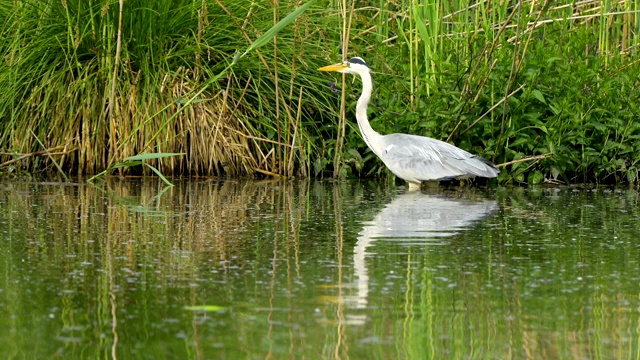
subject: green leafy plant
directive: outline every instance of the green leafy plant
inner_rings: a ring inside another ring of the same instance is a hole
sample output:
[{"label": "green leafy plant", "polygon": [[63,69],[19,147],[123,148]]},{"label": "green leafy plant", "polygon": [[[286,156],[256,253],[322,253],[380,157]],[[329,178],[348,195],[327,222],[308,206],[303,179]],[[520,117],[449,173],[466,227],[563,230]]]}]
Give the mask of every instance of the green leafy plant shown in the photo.
[{"label": "green leafy plant", "polygon": [[159,178],[169,186],[174,186],[157,168],[145,161],[152,160],[157,160],[165,158],[184,155],[183,153],[152,153],[150,154],[142,154],[129,157],[126,158],[122,161],[114,164],[110,166],[105,170],[87,180],[90,182],[101,176],[102,176],[114,170],[125,167],[143,166],[148,168],[154,172]]},{"label": "green leafy plant", "polygon": [[[122,174],[155,172],[147,167],[111,167],[120,160],[139,154],[186,153],[179,159],[157,163],[161,173],[244,176],[307,177],[389,176],[382,163],[368,151],[353,121],[353,107],[360,87],[349,78],[317,73],[317,67],[356,55],[365,58],[373,69],[376,86],[371,105],[372,126],[379,131],[412,133],[442,139],[489,159],[503,167],[499,183],[573,182],[636,183],[639,163],[638,88],[639,73],[637,3],[588,1],[564,4],[551,1],[481,2],[407,0],[370,4],[342,1],[306,2],[302,4],[207,0],[202,2],[129,0],[111,4],[24,0],[0,7],[0,33],[6,40],[0,46],[0,154],[0,165],[12,160],[12,153],[31,154],[26,170],[51,169],[65,173],[95,174],[110,168]],[[45,155],[42,149],[63,149]]]}]

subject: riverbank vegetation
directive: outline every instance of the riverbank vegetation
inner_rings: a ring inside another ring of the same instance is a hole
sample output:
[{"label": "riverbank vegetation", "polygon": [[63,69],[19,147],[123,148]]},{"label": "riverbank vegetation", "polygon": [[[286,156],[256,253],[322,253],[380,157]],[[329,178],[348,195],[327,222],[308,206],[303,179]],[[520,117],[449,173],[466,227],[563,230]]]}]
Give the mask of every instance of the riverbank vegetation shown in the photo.
[{"label": "riverbank vegetation", "polygon": [[[372,126],[381,133],[406,132],[442,139],[500,164],[503,170],[498,180],[503,183],[637,183],[640,154],[638,35],[640,31],[639,4],[634,1],[410,1],[380,2],[316,1],[272,37],[263,37],[288,15],[299,10],[302,3],[258,1],[189,0],[157,1],[16,0],[0,2],[0,53],[0,173],[54,171],[69,174],[95,174],[110,168],[121,174],[152,173],[149,167],[117,167],[126,157],[154,153],[182,153],[178,156],[149,158],[155,168],[166,175],[204,175],[311,177],[389,176],[382,163],[366,148],[354,123],[353,109],[361,86],[350,78],[316,72],[316,68],[355,55],[365,58],[374,71],[376,90],[370,108]],[[265,46],[251,48],[258,40],[269,41]]]}]

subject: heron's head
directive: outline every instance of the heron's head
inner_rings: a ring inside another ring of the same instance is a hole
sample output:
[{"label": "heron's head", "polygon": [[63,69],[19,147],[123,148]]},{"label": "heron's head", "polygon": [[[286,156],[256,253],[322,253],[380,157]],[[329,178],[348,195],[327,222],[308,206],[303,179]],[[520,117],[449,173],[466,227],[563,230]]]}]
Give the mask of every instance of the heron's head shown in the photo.
[{"label": "heron's head", "polygon": [[366,62],[362,58],[358,57],[354,57],[350,59],[343,62],[323,67],[318,69],[320,71],[331,71],[343,73],[358,74],[362,75],[363,74],[371,72]]}]

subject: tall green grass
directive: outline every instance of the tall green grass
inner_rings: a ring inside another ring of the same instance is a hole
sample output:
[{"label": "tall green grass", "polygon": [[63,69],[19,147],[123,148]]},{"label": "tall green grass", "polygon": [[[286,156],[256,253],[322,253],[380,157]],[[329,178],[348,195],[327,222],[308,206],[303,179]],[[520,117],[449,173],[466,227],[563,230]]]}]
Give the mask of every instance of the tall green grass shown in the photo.
[{"label": "tall green grass", "polygon": [[[2,119],[0,142],[4,153],[28,154],[46,148],[64,149],[58,160],[63,168],[80,173],[97,173],[121,160],[141,153],[158,152],[182,152],[185,157],[158,159],[162,172],[243,175],[259,172],[289,176],[307,173],[309,158],[301,144],[309,143],[307,130],[300,124],[306,110],[303,87],[290,80],[290,88],[278,87],[278,79],[292,80],[291,64],[297,60],[285,53],[286,63],[278,66],[271,49],[263,53],[264,45],[293,20],[278,24],[290,13],[301,14],[295,4],[282,6],[279,15],[257,3],[202,1],[144,1],[130,0],[118,2],[52,1],[25,0],[2,6],[1,11],[3,37],[11,40],[0,47],[5,60],[0,70],[0,115]],[[304,43],[305,34],[299,25],[294,25],[293,39],[287,37],[287,48],[292,42]],[[33,158],[25,165],[33,171],[49,164],[46,158]]]},{"label": "tall green grass", "polygon": [[[353,121],[353,108],[360,84],[347,77],[326,76],[315,71],[316,67],[356,55],[364,57],[373,68],[376,88],[371,107],[373,126],[382,133],[405,132],[444,139],[504,166],[499,182],[593,182],[614,183],[638,181],[640,130],[638,123],[638,3],[634,1],[472,1],[406,0],[372,3],[341,0],[319,1],[286,26],[276,26],[283,18],[299,9],[302,3],[209,0],[141,1],[24,0],[0,4],[0,31],[5,41],[0,46],[0,171],[33,171],[58,167],[67,173],[96,174],[129,157],[149,153],[185,153],[184,157],[158,158],[152,164],[164,174],[302,176],[388,176],[384,166],[366,148]],[[116,171],[130,173],[146,170],[119,167]]]},{"label": "tall green grass", "polygon": [[[638,79],[638,6],[635,2],[615,1],[556,2],[440,1],[403,1],[380,4],[378,8],[364,7],[356,9],[355,13],[375,20],[366,22],[351,40],[354,54],[362,54],[374,70],[377,94],[372,103],[373,126],[382,132],[408,132],[443,139],[490,159],[504,167],[498,181],[518,183],[636,182],[638,175],[640,128],[637,121]],[[345,150],[345,162],[358,164],[350,169],[357,174],[379,174],[382,165],[368,153],[362,142],[354,136]],[[359,156],[351,156],[355,148]]]}]

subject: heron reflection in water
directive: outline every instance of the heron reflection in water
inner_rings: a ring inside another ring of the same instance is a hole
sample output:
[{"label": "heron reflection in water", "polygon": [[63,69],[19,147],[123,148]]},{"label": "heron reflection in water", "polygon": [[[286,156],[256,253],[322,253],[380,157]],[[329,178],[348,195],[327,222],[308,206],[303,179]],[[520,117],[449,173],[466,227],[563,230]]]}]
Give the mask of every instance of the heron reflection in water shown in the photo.
[{"label": "heron reflection in water", "polygon": [[487,216],[499,208],[495,201],[481,201],[466,199],[451,198],[441,194],[426,194],[419,192],[409,192],[398,196],[376,215],[374,219],[365,223],[354,249],[353,261],[356,280],[357,295],[347,298],[348,303],[355,304],[355,308],[364,308],[368,305],[369,282],[368,272],[366,263],[367,255],[376,255],[367,251],[375,241],[397,241],[407,245],[416,244],[425,246],[434,245],[446,245],[446,239],[473,225],[473,223]]}]

